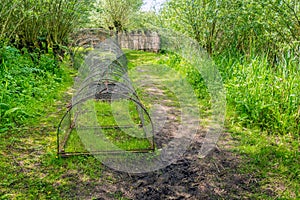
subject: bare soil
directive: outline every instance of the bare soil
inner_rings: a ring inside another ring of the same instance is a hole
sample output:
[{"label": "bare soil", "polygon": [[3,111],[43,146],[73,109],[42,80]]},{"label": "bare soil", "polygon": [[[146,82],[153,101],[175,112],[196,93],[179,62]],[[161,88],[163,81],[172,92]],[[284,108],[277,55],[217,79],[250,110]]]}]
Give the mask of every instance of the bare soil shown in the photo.
[{"label": "bare soil", "polygon": [[208,156],[201,160],[197,156],[198,151],[201,147],[201,143],[196,141],[190,147],[181,159],[163,169],[151,173],[131,174],[119,172],[106,168],[103,172],[105,177],[112,177],[113,183],[108,183],[95,190],[100,192],[91,195],[97,199],[115,199],[110,194],[120,193],[124,197],[131,199],[149,200],[168,199],[248,199],[250,194],[254,193],[258,187],[258,181],[253,174],[242,174],[239,170],[239,166],[243,164],[241,159],[233,153],[226,149],[226,147],[220,147],[211,152]]}]

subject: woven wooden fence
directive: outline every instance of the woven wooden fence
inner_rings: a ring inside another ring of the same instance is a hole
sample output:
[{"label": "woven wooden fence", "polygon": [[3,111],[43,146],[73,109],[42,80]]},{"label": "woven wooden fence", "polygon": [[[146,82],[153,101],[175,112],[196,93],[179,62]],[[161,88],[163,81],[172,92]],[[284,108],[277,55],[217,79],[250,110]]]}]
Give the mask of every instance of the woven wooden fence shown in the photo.
[{"label": "woven wooden fence", "polygon": [[[161,43],[160,37],[157,32],[153,31],[132,31],[130,32],[124,32],[119,34],[118,37],[118,42],[121,48],[125,48],[135,50],[141,50],[153,52],[158,52],[160,49],[160,41]],[[73,38],[72,36],[73,41],[73,45],[80,46],[94,46],[98,44],[108,38],[114,35],[115,34],[111,32],[100,28],[95,30],[95,28],[93,29],[81,29],[74,33]]]}]

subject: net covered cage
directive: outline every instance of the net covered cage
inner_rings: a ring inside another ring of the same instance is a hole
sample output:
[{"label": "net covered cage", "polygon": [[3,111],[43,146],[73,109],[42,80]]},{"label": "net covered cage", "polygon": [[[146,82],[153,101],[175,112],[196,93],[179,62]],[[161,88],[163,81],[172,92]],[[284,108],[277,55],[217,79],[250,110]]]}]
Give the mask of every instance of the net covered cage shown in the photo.
[{"label": "net covered cage", "polygon": [[131,152],[148,152],[154,150],[154,127],[150,116],[146,108],[142,103],[128,76],[128,62],[126,56],[115,41],[112,39],[106,39],[105,41],[98,44],[88,52],[75,80],[74,87],[74,93],[72,98],[72,102],[59,124],[57,134],[57,148],[58,154],[62,156],[91,154]]}]

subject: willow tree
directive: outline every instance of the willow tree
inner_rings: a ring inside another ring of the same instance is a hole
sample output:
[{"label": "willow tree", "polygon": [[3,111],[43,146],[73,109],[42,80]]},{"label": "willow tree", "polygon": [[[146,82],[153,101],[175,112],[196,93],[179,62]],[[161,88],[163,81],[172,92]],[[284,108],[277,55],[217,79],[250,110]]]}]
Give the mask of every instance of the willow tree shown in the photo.
[{"label": "willow tree", "polygon": [[21,1],[1,0],[0,7],[0,42],[4,42],[4,40],[8,40],[12,38],[20,24],[24,22],[25,11],[21,12],[20,13],[20,8],[22,4],[22,2]]},{"label": "willow tree", "polygon": [[87,14],[90,6],[90,0],[12,0],[1,0],[0,7],[0,43],[9,43],[20,49],[26,48],[30,52],[37,52],[39,53],[48,52],[48,48],[51,47],[55,57],[60,59],[63,57],[69,42],[69,37],[75,29],[81,25],[86,17],[85,14]]},{"label": "willow tree", "polygon": [[249,55],[257,53],[264,53],[268,52],[268,56],[271,62],[276,62],[278,55],[285,51],[290,51],[294,49],[299,52],[300,26],[300,5],[299,0],[260,0],[256,1],[250,0],[192,0],[168,0],[164,6],[161,14],[164,25],[171,28],[188,35],[198,41],[200,45],[204,48],[211,54],[217,54],[229,50],[233,50],[244,55]]},{"label": "willow tree", "polygon": [[94,19],[94,21],[98,21],[98,24],[104,28],[113,29],[115,30],[117,34],[125,29],[129,25],[131,20],[137,13],[140,9],[143,4],[143,0],[100,0],[95,3],[95,9],[98,14],[96,19]]},{"label": "willow tree", "polygon": [[168,0],[164,5],[161,14],[165,26],[170,27],[178,31],[188,35],[193,38],[203,47],[211,54],[213,50],[214,42],[214,38],[217,36],[219,19],[219,5],[218,1],[196,0]]}]

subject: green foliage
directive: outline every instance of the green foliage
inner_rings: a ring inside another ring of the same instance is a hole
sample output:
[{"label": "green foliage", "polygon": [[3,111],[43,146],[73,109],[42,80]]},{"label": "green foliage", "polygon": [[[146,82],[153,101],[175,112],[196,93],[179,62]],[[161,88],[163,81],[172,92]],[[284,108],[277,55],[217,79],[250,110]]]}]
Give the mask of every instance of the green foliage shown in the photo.
[{"label": "green foliage", "polygon": [[249,127],[253,126],[257,126],[266,131],[277,134],[298,133],[300,132],[299,119],[300,121],[300,70],[297,60],[286,59],[286,62],[281,64],[275,68],[271,66],[267,60],[267,56],[263,57],[257,56],[248,61],[245,59],[240,60],[232,58],[233,57],[223,55],[217,59],[217,63],[223,71],[225,79],[225,84],[228,92],[227,99],[230,106],[234,107],[238,114],[236,117],[235,121]]},{"label": "green foliage", "polygon": [[115,29],[116,32],[120,32],[127,28],[130,23],[132,23],[132,18],[136,15],[138,10],[139,10],[143,3],[143,1],[141,0],[113,0],[115,1],[107,0],[99,0],[94,3],[95,10],[94,10],[92,16],[91,14],[92,21],[96,22],[97,25],[103,27],[107,29]]},{"label": "green foliage", "polygon": [[24,47],[28,49],[28,51],[33,52],[37,48],[46,52],[48,52],[48,46],[53,47],[54,54],[62,56],[66,50],[64,48],[68,45],[69,35],[75,29],[80,26],[82,19],[87,18],[85,14],[86,14],[89,7],[89,1],[75,0],[40,0],[36,1],[30,0],[23,1],[19,0],[12,1],[8,0],[2,0],[0,7],[0,42],[4,41],[13,44],[20,49]]},{"label": "green foliage", "polygon": [[[272,190],[271,192],[275,194],[277,199],[298,199],[300,196],[299,190],[300,176],[300,170],[299,135],[287,134],[283,136],[271,136],[260,130],[242,130],[235,125],[232,136],[240,141],[239,145],[234,148],[238,153],[245,157],[246,160],[241,169],[245,173],[254,173],[262,179],[259,184],[261,188],[268,190]],[[254,194],[252,198],[257,199],[258,196],[263,199],[267,198],[260,195],[262,194]]]},{"label": "green foliage", "polygon": [[190,36],[200,43],[199,44],[207,49],[209,53],[212,53],[212,39],[215,37],[218,30],[216,30],[216,22],[218,15],[217,16],[218,11],[217,6],[218,6],[216,1],[190,0],[176,1],[175,0],[167,2],[162,12],[162,16],[165,26],[170,27],[176,30],[186,34]]},{"label": "green foliage", "polygon": [[141,11],[140,10],[137,14],[132,16],[132,19],[130,23],[126,26],[126,30],[153,30],[157,29],[157,28],[160,23],[159,17],[156,15],[158,14],[153,11],[149,11],[147,12]]},{"label": "green foliage", "polygon": [[2,0],[0,6],[0,42],[2,42],[6,39],[12,37],[12,35],[15,31],[16,27],[18,27],[21,22],[23,21],[23,17],[20,17],[18,21],[13,19],[17,16],[19,15],[16,8],[19,6],[20,6],[20,2],[13,1],[7,0]]},{"label": "green foliage", "polygon": [[[300,82],[299,65],[300,9],[300,1],[282,1],[270,0],[266,1],[238,0],[231,1],[225,0],[217,1],[195,0],[170,0],[164,5],[161,15],[163,26],[176,30],[193,38],[203,47],[207,50],[219,67],[225,81],[230,109],[237,111],[237,116],[233,116],[234,122],[239,123],[247,127],[258,127],[271,133],[299,133],[300,106],[300,93],[299,86]],[[191,77],[197,85],[202,83],[197,83],[198,77]]]},{"label": "green foliage", "polygon": [[29,53],[23,48],[23,54],[15,48],[7,46],[7,47],[0,48],[0,56],[1,60],[0,69],[0,78],[1,82],[0,87],[0,132],[7,130],[12,127],[21,126],[26,119],[35,117],[41,115],[43,112],[43,107],[39,107],[36,105],[51,103],[47,100],[53,98],[52,93],[59,88],[58,87],[63,80],[63,71],[57,67],[57,62],[49,55],[42,55],[38,58],[35,53]]},{"label": "green foliage", "polygon": [[197,40],[210,54],[217,54],[227,50],[241,53],[245,55],[249,55],[255,53],[269,52],[268,57],[271,61],[277,62],[283,52],[299,52],[300,20],[300,4],[298,0],[285,1],[268,0],[268,1],[238,0],[231,1],[225,0],[217,1],[195,0],[170,0],[165,5],[161,15],[165,26],[170,27],[178,31],[186,34]]}]

